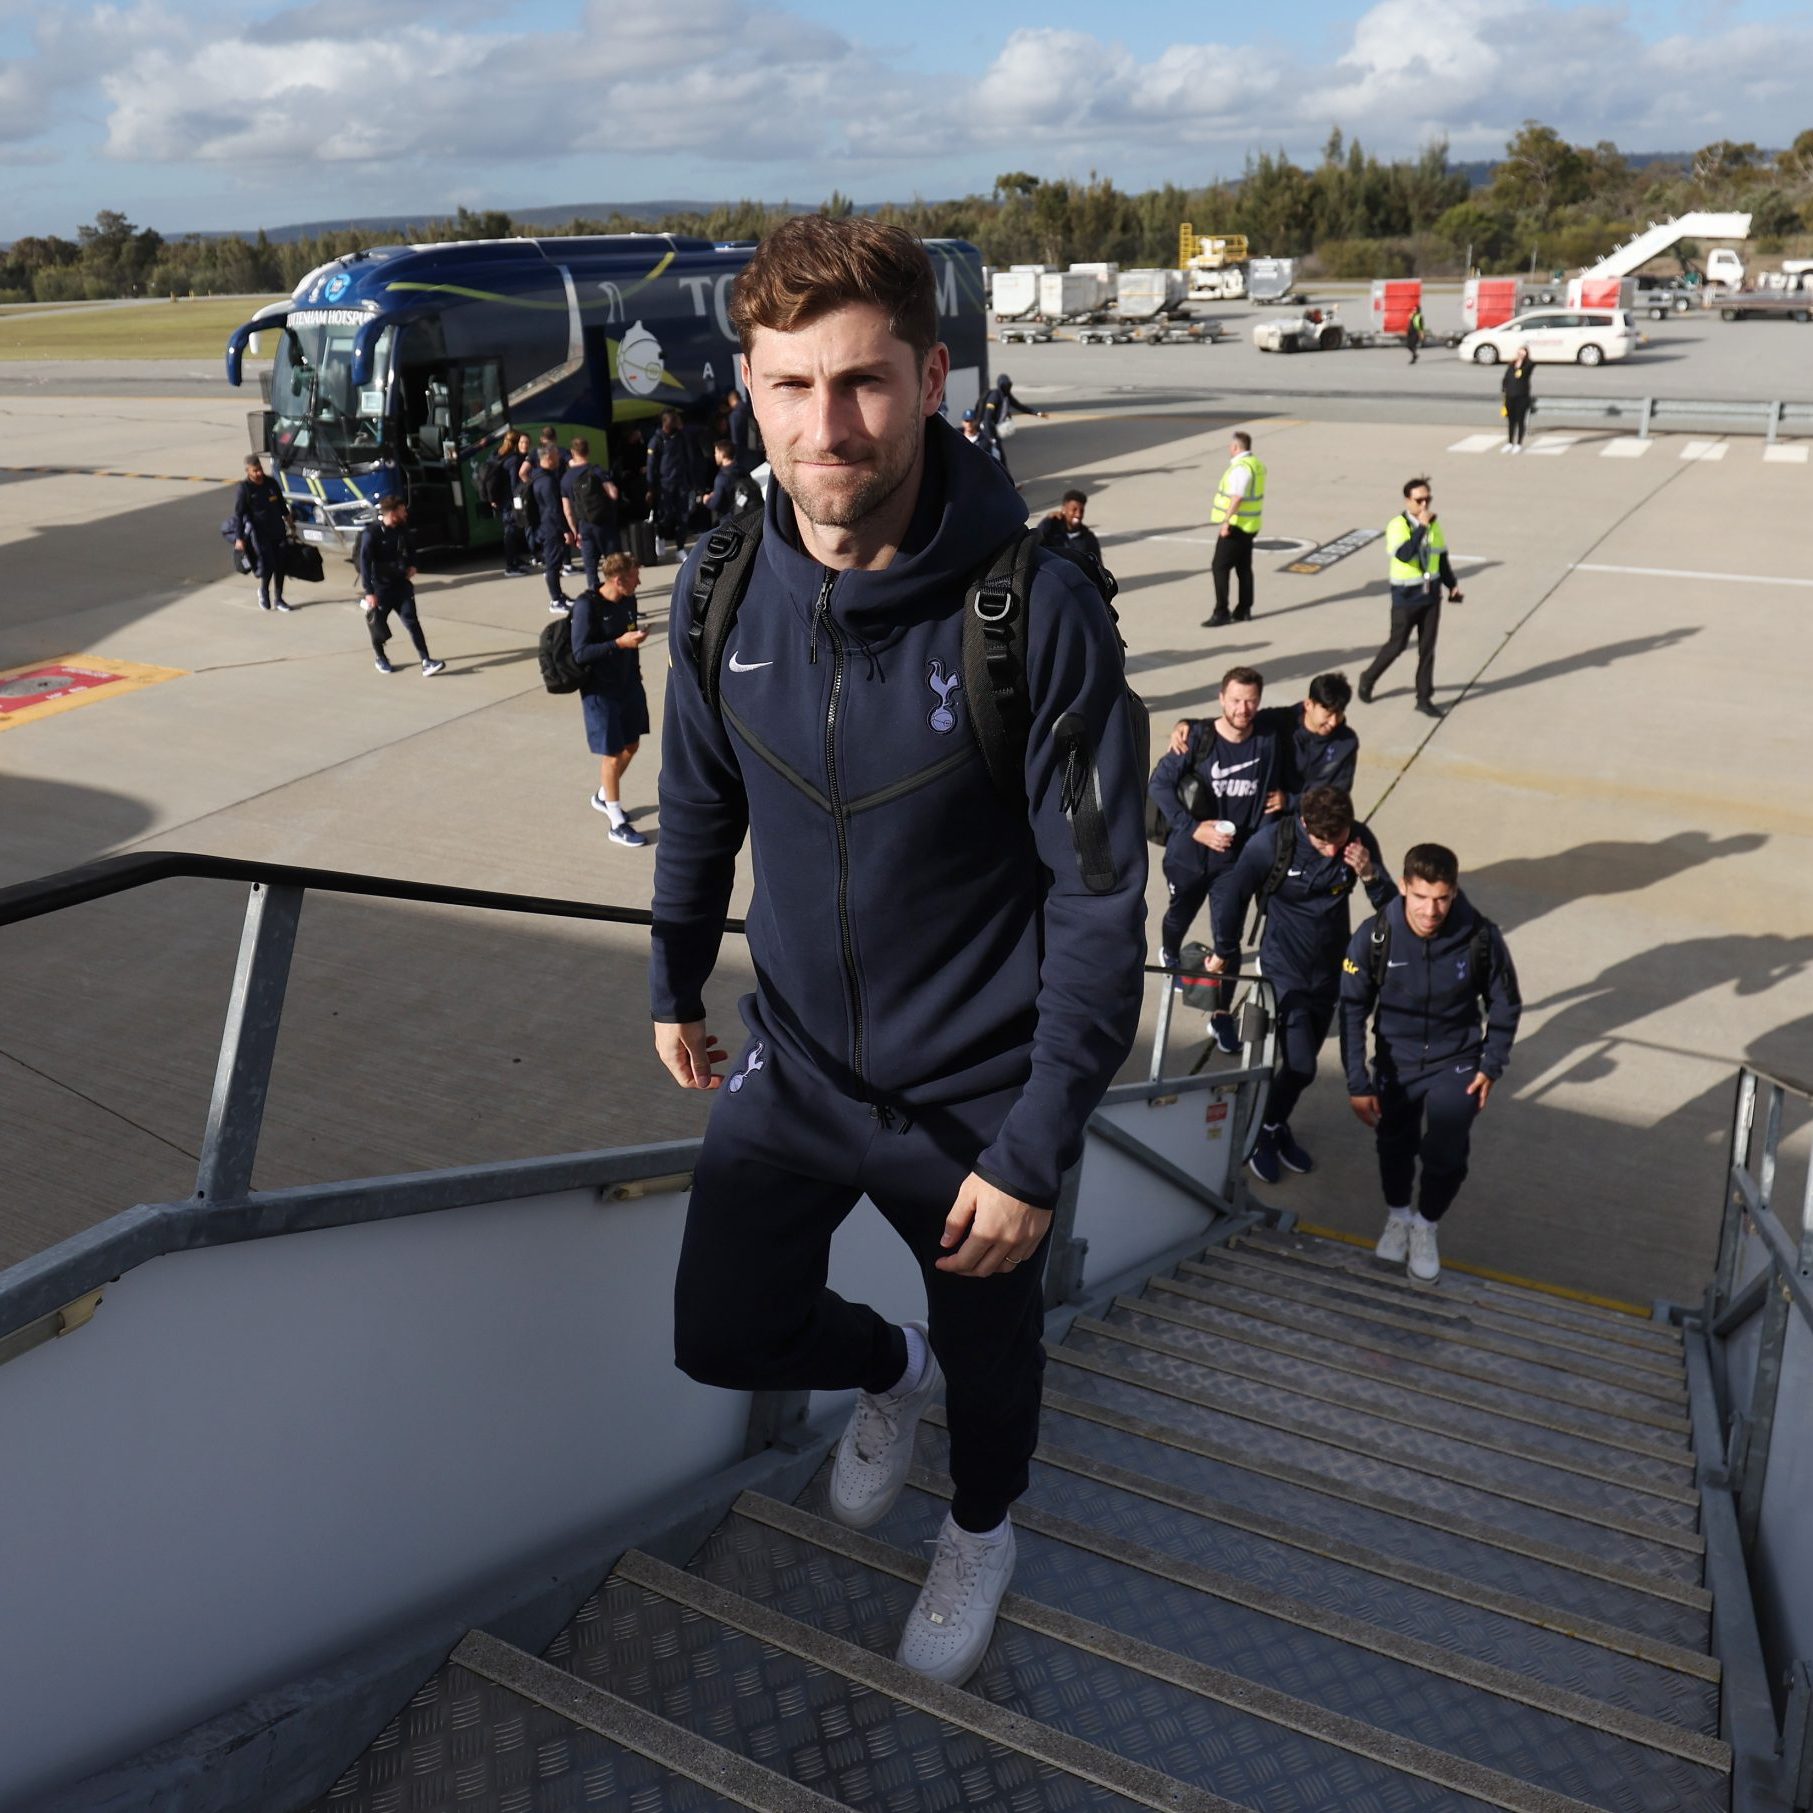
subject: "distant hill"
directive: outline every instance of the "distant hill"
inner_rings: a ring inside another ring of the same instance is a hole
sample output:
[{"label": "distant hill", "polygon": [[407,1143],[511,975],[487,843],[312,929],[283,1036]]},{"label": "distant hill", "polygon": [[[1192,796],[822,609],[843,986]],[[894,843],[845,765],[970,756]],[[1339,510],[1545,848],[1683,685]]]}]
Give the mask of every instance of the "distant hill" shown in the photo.
[{"label": "distant hill", "polygon": [[[1690,151],[1664,151],[1644,153],[1627,152],[1622,154],[1626,163],[1633,169],[1642,169],[1658,164],[1686,167],[1691,165],[1694,153]],[[1465,175],[1471,187],[1477,189],[1486,186],[1503,160],[1499,159],[1450,161],[1449,168],[1457,173]]]}]

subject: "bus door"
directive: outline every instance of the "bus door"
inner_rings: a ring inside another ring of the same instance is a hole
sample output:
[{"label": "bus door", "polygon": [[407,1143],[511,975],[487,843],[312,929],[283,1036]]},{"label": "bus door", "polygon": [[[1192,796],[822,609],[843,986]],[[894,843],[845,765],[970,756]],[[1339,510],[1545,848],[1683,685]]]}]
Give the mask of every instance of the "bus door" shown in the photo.
[{"label": "bus door", "polygon": [[456,514],[463,516],[466,545],[490,545],[501,539],[501,523],[486,507],[483,489],[484,470],[495,453],[509,415],[501,359],[467,360],[451,368],[458,426],[456,488],[463,510],[456,504]]}]

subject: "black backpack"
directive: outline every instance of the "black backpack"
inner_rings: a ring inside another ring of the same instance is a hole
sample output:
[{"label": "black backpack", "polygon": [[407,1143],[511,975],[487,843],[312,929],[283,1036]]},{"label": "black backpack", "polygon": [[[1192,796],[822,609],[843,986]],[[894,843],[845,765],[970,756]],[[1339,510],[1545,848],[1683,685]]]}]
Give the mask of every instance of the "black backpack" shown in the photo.
[{"label": "black backpack", "polygon": [[612,501],[604,490],[603,475],[597,467],[589,463],[580,469],[575,481],[575,502],[580,520],[591,526],[606,527],[615,522],[615,513]]},{"label": "black backpack", "polygon": [[579,690],[585,676],[584,670],[573,655],[570,617],[564,614],[550,620],[541,631],[538,643],[538,662],[545,691],[554,694],[569,694]]},{"label": "black backpack", "polygon": [[[1024,766],[1033,713],[1026,683],[1027,613],[1039,532],[1022,526],[967,584],[962,625],[963,678],[971,725],[989,778],[1003,801],[1022,810],[1025,804]],[[700,685],[714,714],[721,713],[721,663],[759,548],[765,517],[758,507],[717,527],[706,537],[693,584],[689,642]],[[1089,810],[1094,755],[1081,715],[1066,712],[1053,729],[1065,762],[1060,802],[1071,825],[1082,879],[1091,892],[1106,893],[1115,886],[1115,868],[1106,826],[1099,809]],[[1129,688],[1126,695],[1142,772],[1149,750],[1149,714],[1143,700]],[[1116,624],[1112,600],[1118,588],[1111,575],[1099,567],[1090,575]]]}]

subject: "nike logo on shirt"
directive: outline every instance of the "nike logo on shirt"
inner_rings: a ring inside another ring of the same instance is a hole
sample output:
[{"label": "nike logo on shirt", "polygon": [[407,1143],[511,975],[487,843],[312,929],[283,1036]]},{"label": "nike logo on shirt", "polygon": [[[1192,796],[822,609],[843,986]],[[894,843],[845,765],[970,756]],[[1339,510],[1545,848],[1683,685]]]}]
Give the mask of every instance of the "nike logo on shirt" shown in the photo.
[{"label": "nike logo on shirt", "polygon": [[1218,761],[1212,763],[1210,772],[1212,780],[1218,783],[1224,779],[1258,764],[1260,757],[1254,757],[1244,762],[1223,767]]},{"label": "nike logo on shirt", "polygon": [[736,652],[732,651],[728,664],[731,672],[744,673],[753,671],[773,665],[773,661],[767,661],[752,663],[741,663]]},{"label": "nike logo on shirt", "polygon": [[1402,967],[1407,966],[1408,960],[1388,960],[1388,967]]}]

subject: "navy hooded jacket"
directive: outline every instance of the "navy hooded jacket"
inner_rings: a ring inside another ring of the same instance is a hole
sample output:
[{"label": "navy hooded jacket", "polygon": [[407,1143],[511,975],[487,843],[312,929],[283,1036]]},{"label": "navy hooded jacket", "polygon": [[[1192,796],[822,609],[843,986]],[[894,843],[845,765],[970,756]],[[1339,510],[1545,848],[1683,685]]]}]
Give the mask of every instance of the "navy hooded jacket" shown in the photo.
[{"label": "navy hooded jacket", "polygon": [[[1372,918],[1354,934],[1341,970],[1340,1041],[1349,1094],[1368,1095],[1387,1081],[1411,1082],[1450,1066],[1470,1068],[1496,1081],[1505,1071],[1522,1011],[1521,993],[1511,956],[1497,927],[1489,926],[1491,974],[1487,985],[1483,1039],[1481,987],[1471,972],[1473,943],[1482,919],[1460,893],[1442,927],[1428,940],[1409,929],[1401,896],[1382,911],[1390,926],[1387,968],[1375,1000],[1372,976]],[[1365,1031],[1377,1005],[1375,1067],[1368,1073]]]},{"label": "navy hooded jacket", "polygon": [[[751,835],[755,891],[747,922],[758,987],[741,1005],[749,1030],[847,1094],[908,1113],[1018,1087],[1020,1095],[974,1171],[1021,1200],[1049,1209],[1082,1147],[1085,1124],[1130,1048],[1141,1004],[1146,868],[1140,795],[1145,751],[1135,751],[1116,628],[1096,588],[1070,561],[1039,555],[1028,613],[1028,690],[1034,713],[1025,766],[1026,806],[1009,805],[991,785],[971,730],[960,642],[966,582],[1025,522],[1024,506],[996,466],[939,420],[929,422],[919,505],[899,553],[884,570],[828,570],[800,550],[790,500],[770,486],[764,536],[723,662],[721,722],[703,696],[688,639],[696,549],[673,591],[654,904],[652,1006],[656,1021],[701,1020],[745,832]],[[1091,893],[1081,878],[1053,726],[1066,713],[1080,714],[1090,735],[1115,874],[1111,891]]]},{"label": "navy hooded jacket", "polygon": [[1345,722],[1325,736],[1309,730],[1305,722],[1303,704],[1294,707],[1293,754],[1294,775],[1290,789],[1294,804],[1311,786],[1330,785],[1352,794],[1359,750],[1359,739],[1356,732]]},{"label": "navy hooded jacket", "polygon": [[651,505],[671,510],[684,510],[693,490],[691,466],[692,456],[684,431],[666,432],[658,429],[649,439],[646,466],[646,478]]},{"label": "navy hooded jacket", "polygon": [[[1239,954],[1243,919],[1271,874],[1283,823],[1295,823],[1295,843],[1290,864],[1269,901],[1259,947],[1265,974],[1280,996],[1296,990],[1332,998],[1338,987],[1351,932],[1350,897],[1360,882],[1341,856],[1325,856],[1317,850],[1299,816],[1269,820],[1248,843],[1236,863],[1232,884],[1213,900],[1214,950],[1226,960]],[[1352,834],[1372,856],[1372,877],[1363,885],[1374,909],[1382,909],[1397,897],[1398,889],[1385,868],[1376,838],[1367,825],[1356,824]]]}]

